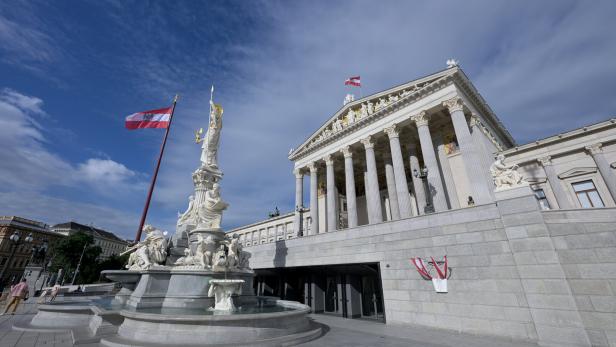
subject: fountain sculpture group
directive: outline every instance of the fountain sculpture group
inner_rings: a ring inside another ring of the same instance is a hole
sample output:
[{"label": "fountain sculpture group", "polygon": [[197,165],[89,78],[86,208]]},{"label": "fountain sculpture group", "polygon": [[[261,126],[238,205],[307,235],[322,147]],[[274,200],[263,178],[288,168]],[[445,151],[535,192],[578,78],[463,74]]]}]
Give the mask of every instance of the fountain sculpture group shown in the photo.
[{"label": "fountain sculpture group", "polygon": [[109,304],[103,305],[95,301],[69,305],[60,303],[39,306],[39,311],[29,324],[13,328],[43,331],[58,330],[72,330],[75,342],[100,341],[103,345],[122,346],[169,344],[177,345],[258,346],[292,345],[315,338],[322,331],[307,318],[310,308],[302,304],[270,297],[256,297],[252,286],[254,273],[249,266],[250,254],[243,250],[238,238],[226,236],[221,227],[222,215],[229,205],[221,198],[220,184],[223,174],[218,165],[217,157],[222,127],[223,108],[210,100],[210,113],[209,126],[205,137],[201,138],[202,130],[196,134],[196,143],[202,143],[201,164],[192,175],[195,188],[194,195],[190,196],[187,210],[178,216],[176,232],[169,241],[163,232],[149,225],[144,226],[145,239],[124,252],[131,254],[125,270],[108,270],[102,272],[107,278],[121,283],[122,288]]}]

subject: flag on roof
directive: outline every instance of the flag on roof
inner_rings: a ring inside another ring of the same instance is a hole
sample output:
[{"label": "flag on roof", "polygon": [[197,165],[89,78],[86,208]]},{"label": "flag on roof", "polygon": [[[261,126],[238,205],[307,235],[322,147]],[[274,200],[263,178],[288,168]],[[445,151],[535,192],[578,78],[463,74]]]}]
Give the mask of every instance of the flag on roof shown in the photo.
[{"label": "flag on roof", "polygon": [[125,127],[130,130],[146,128],[168,128],[173,108],[171,105],[171,107],[135,113],[130,115],[126,117]]},{"label": "flag on roof", "polygon": [[346,80],[345,81],[345,85],[360,86],[361,86],[360,76],[354,76],[356,77],[351,77]]}]

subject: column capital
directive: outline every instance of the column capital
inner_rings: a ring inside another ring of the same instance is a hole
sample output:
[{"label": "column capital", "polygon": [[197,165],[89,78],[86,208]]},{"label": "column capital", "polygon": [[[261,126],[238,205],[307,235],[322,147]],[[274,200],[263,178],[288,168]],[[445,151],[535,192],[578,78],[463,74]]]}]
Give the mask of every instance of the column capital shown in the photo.
[{"label": "column capital", "polygon": [[308,167],[311,174],[317,172],[318,167],[315,162],[311,162],[313,163],[308,164]]},{"label": "column capital", "polygon": [[427,113],[426,111],[422,111],[418,114],[414,115],[410,117],[413,122],[415,122],[416,126],[418,127],[423,126],[427,126],[430,119],[430,117]]},{"label": "column capital", "polygon": [[589,152],[591,155],[595,155],[600,153],[603,151],[602,148],[602,143],[595,143],[595,144],[588,146],[585,147],[585,150]]},{"label": "column capital", "polygon": [[341,151],[343,154],[344,158],[352,158],[353,154],[351,150],[350,146],[347,145],[341,149]]},{"label": "column capital", "polygon": [[365,138],[360,140],[360,142],[364,145],[365,149],[375,148],[374,147],[374,143],[371,135],[370,135]]},{"label": "column capital", "polygon": [[334,164],[334,160],[332,154],[327,154],[323,159],[328,167]]},{"label": "column capital", "polygon": [[457,111],[462,111],[464,106],[464,104],[461,98],[457,96],[454,97],[445,101],[443,101],[442,105],[447,108],[450,114]]},{"label": "column capital", "polygon": [[399,136],[400,130],[397,124],[394,124],[384,129],[384,131],[388,136],[390,139],[393,138],[398,138]]},{"label": "column capital", "polygon": [[296,178],[303,178],[304,174],[302,169],[300,168],[296,169],[293,172]]},{"label": "column capital", "polygon": [[540,164],[545,167],[545,166],[549,166],[552,165],[551,158],[551,156],[546,156],[537,159]]}]

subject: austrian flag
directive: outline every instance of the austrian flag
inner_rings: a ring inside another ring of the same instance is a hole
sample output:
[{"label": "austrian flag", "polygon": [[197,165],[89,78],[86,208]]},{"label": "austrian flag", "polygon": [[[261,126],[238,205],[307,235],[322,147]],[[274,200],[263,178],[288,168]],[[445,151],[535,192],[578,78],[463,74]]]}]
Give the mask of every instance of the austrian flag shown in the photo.
[{"label": "austrian flag", "polygon": [[345,81],[345,85],[360,86],[361,86],[360,76],[354,76],[356,77],[351,77],[346,80]]},{"label": "austrian flag", "polygon": [[169,125],[173,107],[167,107],[169,108],[164,108],[153,110],[135,113],[130,115],[126,117],[125,127],[130,130],[146,128],[167,128]]}]

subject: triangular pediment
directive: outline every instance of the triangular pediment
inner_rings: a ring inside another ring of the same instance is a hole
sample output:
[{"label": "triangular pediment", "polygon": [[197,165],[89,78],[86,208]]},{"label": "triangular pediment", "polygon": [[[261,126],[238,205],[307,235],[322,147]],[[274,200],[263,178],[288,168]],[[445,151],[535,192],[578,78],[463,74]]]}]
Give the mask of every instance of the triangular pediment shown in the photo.
[{"label": "triangular pediment", "polygon": [[525,180],[530,184],[541,184],[546,182],[548,178],[544,177],[526,177]]},{"label": "triangular pediment", "polygon": [[389,89],[348,103],[339,110],[313,134],[298,147],[290,152],[289,159],[293,160],[314,149],[331,142],[335,139],[350,133],[368,124],[376,118],[381,118],[439,89],[435,86],[444,85],[445,81],[457,72],[459,68],[450,68],[439,72]]},{"label": "triangular pediment", "polygon": [[558,175],[559,179],[564,179],[583,175],[596,173],[598,168],[594,167],[580,167],[578,168],[574,168],[564,172]]}]

